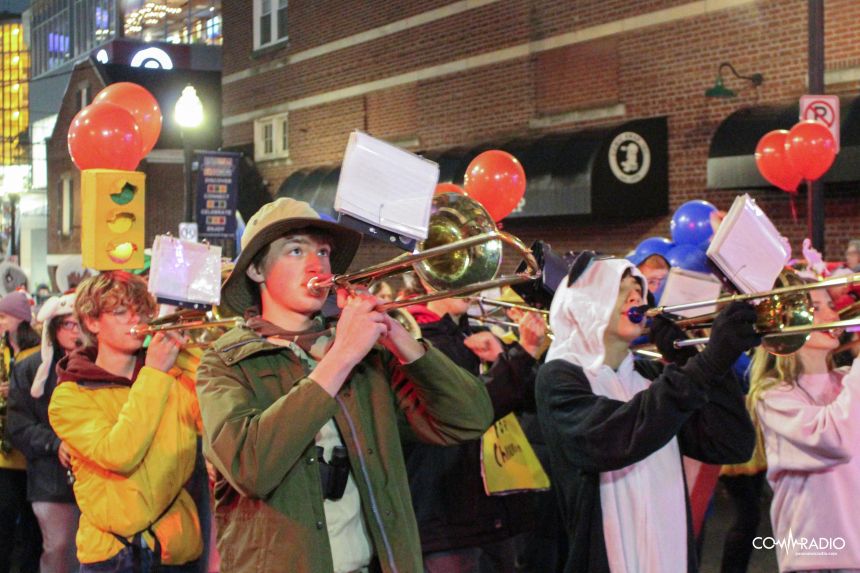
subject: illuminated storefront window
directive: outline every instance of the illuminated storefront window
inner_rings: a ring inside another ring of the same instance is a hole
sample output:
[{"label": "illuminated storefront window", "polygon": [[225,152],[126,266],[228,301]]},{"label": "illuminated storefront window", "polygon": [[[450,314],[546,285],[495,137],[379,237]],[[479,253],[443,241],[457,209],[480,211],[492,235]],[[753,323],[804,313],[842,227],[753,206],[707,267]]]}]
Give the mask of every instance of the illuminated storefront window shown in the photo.
[{"label": "illuminated storefront window", "polygon": [[221,2],[212,0],[189,2],[185,0],[132,0],[125,3],[124,22],[125,37],[139,39],[146,41],[163,41],[173,43],[200,43],[212,45],[222,45],[221,26]]},{"label": "illuminated storefront window", "polygon": [[29,121],[28,104],[29,82],[29,55],[24,44],[22,27],[20,21],[0,21],[0,96],[0,165],[4,166],[25,164],[29,163],[29,140],[28,133]]},{"label": "illuminated storefront window", "polygon": [[172,43],[222,45],[221,0],[84,0],[35,0],[30,8],[31,32],[31,48],[33,60],[33,76],[37,77],[91,52],[98,46],[123,35],[127,38],[149,42],[162,41]]}]

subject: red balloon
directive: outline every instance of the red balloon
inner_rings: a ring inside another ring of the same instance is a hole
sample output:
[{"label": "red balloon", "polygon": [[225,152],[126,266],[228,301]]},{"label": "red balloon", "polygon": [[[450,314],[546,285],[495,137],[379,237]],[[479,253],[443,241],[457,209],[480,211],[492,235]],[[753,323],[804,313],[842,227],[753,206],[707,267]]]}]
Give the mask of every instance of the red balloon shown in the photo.
[{"label": "red balloon", "polygon": [[491,150],[480,154],[470,163],[465,174],[464,186],[466,194],[483,205],[493,219],[498,222],[512,212],[520,202],[526,190],[526,177],[522,166],[518,160],[509,153],[499,150]]},{"label": "red balloon", "polygon": [[803,177],[796,169],[794,165],[788,160],[786,152],[786,140],[789,133],[787,130],[774,130],[764,135],[757,144],[755,155],[756,164],[762,176],[770,183],[784,191],[792,193],[796,192],[797,188]]},{"label": "red balloon", "polygon": [[103,102],[84,107],[73,119],[68,132],[68,144],[69,152],[76,166],[81,170],[98,168],[134,171],[142,156],[142,140],[139,128],[130,113],[124,109],[111,103]]},{"label": "red balloon", "polygon": [[446,182],[437,184],[433,195],[437,195],[445,193],[450,192],[461,194],[465,194],[464,190],[459,186],[455,184]]},{"label": "red balloon", "polygon": [[154,147],[160,135],[162,124],[162,113],[156,100],[149,91],[137,84],[129,82],[119,82],[108,86],[99,92],[94,99],[94,103],[108,102],[120,106],[130,113],[139,126],[143,142],[142,157],[147,155]]},{"label": "red balloon", "polygon": [[785,146],[787,158],[804,178],[811,181],[819,179],[831,166],[835,159],[836,151],[835,140],[830,130],[822,124],[811,120],[799,122],[789,131]]}]

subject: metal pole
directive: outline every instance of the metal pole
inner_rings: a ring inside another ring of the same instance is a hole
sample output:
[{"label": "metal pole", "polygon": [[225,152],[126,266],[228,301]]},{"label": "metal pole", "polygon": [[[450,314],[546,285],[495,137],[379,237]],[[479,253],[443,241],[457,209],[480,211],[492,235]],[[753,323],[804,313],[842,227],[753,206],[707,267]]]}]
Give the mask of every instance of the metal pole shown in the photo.
[{"label": "metal pole", "polygon": [[10,256],[15,257],[18,255],[18,243],[17,239],[18,229],[16,218],[17,218],[18,204],[18,195],[13,193],[9,195],[11,215],[10,236]]},{"label": "metal pole", "polygon": [[[810,95],[824,95],[824,4],[823,0],[808,0],[808,82]],[[814,247],[821,253],[825,255],[825,222],[823,188],[823,184],[820,180],[808,183],[807,189],[808,197],[808,233]]]},{"label": "metal pole", "polygon": [[185,203],[184,222],[195,222],[195,207],[193,183],[192,161],[193,157],[193,148],[185,129],[181,129],[181,136],[183,144],[184,162],[184,195]]}]

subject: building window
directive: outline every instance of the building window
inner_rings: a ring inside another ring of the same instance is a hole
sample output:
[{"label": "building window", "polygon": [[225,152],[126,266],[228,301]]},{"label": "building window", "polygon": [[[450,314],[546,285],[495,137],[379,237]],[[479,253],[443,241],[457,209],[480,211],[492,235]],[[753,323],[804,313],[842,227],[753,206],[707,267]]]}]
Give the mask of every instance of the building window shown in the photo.
[{"label": "building window", "polygon": [[254,0],[254,49],[265,47],[288,39],[288,0]]},{"label": "building window", "polygon": [[77,91],[76,98],[76,111],[80,111],[91,103],[90,100],[90,86],[87,84],[82,84]]},{"label": "building window", "polygon": [[58,196],[60,207],[61,220],[60,221],[60,229],[62,236],[67,237],[71,236],[73,227],[74,208],[73,199],[74,201],[73,190],[73,179],[71,175],[64,175],[59,182]]},{"label": "building window", "polygon": [[261,160],[285,158],[289,156],[288,137],[288,119],[287,114],[279,114],[281,115],[267,117],[256,121],[254,130],[255,134],[255,160]]}]

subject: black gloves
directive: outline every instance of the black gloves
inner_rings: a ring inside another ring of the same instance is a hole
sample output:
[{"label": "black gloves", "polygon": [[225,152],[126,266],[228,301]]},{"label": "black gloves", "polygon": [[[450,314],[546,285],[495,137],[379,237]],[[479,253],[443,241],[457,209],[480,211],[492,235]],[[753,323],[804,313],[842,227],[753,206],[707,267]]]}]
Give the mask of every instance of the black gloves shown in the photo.
[{"label": "black gloves", "polygon": [[682,340],[687,338],[683,330],[679,327],[671,320],[664,316],[658,316],[653,319],[649,329],[649,341],[657,346],[658,350],[666,361],[682,366],[692,357],[699,353],[693,346],[678,349],[674,347],[675,340]]},{"label": "black gloves", "polygon": [[720,375],[729,370],[741,355],[761,343],[761,336],[755,332],[756,312],[750,304],[742,302],[733,302],[729,306],[719,313],[714,323],[706,349],[700,355],[704,364],[699,365],[710,370],[712,375]]}]

